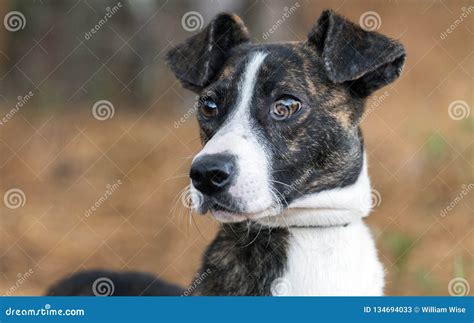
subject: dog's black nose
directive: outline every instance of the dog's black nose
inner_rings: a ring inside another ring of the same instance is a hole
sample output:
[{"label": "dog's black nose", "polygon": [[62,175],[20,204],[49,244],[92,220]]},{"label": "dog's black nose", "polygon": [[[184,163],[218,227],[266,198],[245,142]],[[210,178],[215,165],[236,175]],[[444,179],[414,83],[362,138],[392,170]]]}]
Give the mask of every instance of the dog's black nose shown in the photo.
[{"label": "dog's black nose", "polygon": [[223,154],[213,154],[211,155],[205,155],[195,160],[192,165],[190,175],[194,187],[202,193],[206,195],[211,195],[222,191],[230,185],[235,174],[235,164],[233,155]]}]

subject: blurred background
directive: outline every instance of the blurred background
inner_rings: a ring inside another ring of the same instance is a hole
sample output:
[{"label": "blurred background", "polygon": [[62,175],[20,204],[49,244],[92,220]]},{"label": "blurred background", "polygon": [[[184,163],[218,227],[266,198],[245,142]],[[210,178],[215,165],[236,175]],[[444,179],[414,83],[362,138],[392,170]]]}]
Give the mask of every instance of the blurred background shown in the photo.
[{"label": "blurred background", "polygon": [[474,282],[473,152],[474,1],[396,1],[234,1],[228,0],[180,1],[4,0],[0,5],[0,121],[0,295],[40,295],[55,280],[79,270],[97,268],[147,271],[184,286],[192,281],[203,251],[216,232],[217,224],[208,216],[191,215],[185,192],[191,157],[201,148],[193,109],[194,95],[182,89],[163,62],[164,53],[173,45],[198,32],[220,11],[237,12],[248,25],[254,42],[267,42],[303,40],[323,9],[331,8],[369,29],[378,31],[403,42],[408,54],[404,72],[397,82],[379,91],[370,99],[362,122],[373,185],[374,210],[368,219],[386,269],[388,295],[470,295]]}]

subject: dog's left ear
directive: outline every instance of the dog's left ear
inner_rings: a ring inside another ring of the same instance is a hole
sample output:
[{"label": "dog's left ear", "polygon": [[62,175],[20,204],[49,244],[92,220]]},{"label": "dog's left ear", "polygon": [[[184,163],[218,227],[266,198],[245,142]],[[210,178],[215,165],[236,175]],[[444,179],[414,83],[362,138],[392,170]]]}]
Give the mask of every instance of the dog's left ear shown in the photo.
[{"label": "dog's left ear", "polygon": [[311,31],[308,36],[308,43],[315,48],[323,60],[325,69],[330,80],[336,84],[346,83],[355,94],[361,97],[366,97],[376,90],[394,81],[401,73],[405,59],[405,52],[403,47],[400,43],[378,33],[367,31],[331,11],[324,11]]},{"label": "dog's left ear", "polygon": [[235,46],[249,41],[249,34],[241,19],[235,14],[222,13],[216,16],[205,29],[198,34],[189,38],[183,43],[176,46],[169,51],[166,56],[166,62],[184,87],[196,92],[200,92],[205,87],[211,83],[223,66],[225,62],[229,57],[230,52]]}]

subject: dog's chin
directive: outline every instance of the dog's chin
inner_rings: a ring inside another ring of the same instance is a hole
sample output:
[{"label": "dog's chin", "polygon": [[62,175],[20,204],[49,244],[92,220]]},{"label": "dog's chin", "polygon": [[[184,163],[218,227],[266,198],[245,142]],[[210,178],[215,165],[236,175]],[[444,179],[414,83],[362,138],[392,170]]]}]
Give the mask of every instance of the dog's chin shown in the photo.
[{"label": "dog's chin", "polygon": [[222,223],[235,223],[247,221],[255,221],[262,218],[267,218],[278,215],[282,210],[275,205],[280,205],[269,201],[264,201],[266,202],[252,205],[247,205],[241,201],[224,196],[220,198],[205,198],[200,201],[201,202],[195,210],[200,214],[206,214],[208,211],[218,221]]},{"label": "dog's chin", "polygon": [[221,210],[211,209],[210,211],[213,217],[218,221],[222,223],[235,223],[247,221],[254,221],[263,218],[274,216],[278,214],[278,210],[272,207],[268,207],[259,211],[250,213],[246,212],[237,212],[226,210]]}]

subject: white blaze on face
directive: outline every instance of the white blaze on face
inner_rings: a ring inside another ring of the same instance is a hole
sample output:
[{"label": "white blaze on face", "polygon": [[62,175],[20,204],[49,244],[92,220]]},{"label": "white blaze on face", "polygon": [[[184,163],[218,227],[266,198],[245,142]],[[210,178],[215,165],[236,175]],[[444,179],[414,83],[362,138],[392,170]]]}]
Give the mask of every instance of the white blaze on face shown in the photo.
[{"label": "white blaze on face", "polygon": [[247,63],[238,86],[239,94],[236,104],[231,110],[231,114],[221,128],[207,143],[194,160],[205,155],[220,153],[226,153],[236,156],[237,176],[228,191],[235,200],[236,205],[243,209],[245,213],[258,213],[271,206],[273,201],[271,192],[269,179],[270,167],[264,145],[262,145],[251,125],[250,113],[252,100],[259,70],[267,54],[259,52],[254,54]]}]

